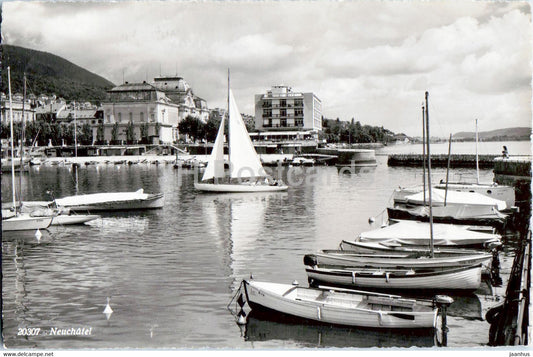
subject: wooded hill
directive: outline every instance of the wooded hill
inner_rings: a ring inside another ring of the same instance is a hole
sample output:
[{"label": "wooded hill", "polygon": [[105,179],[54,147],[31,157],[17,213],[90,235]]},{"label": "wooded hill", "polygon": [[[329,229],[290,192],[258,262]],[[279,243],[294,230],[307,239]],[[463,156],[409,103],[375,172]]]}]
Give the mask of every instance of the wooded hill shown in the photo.
[{"label": "wooded hill", "polygon": [[[531,131],[531,127],[515,127],[511,128],[499,129],[496,130],[479,132],[478,134],[480,141],[526,141],[530,140]],[[453,135],[453,141],[475,141],[475,132],[460,132]]]},{"label": "wooded hill", "polygon": [[4,44],[1,48],[2,69],[1,73],[2,83],[2,92],[8,95],[7,66],[11,67],[11,88],[13,94],[23,92],[23,75],[26,74],[27,82],[27,94],[32,93],[37,96],[41,94],[50,95],[54,94],[67,100],[86,101],[98,101],[106,98],[106,90],[115,87],[113,83],[70,62],[58,56],[45,52]]}]

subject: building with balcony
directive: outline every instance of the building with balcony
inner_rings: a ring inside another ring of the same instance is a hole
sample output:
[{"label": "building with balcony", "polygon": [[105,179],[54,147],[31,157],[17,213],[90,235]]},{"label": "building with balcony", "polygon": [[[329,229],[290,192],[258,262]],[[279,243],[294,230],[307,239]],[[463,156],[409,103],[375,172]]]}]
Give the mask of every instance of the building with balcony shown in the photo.
[{"label": "building with balcony", "polygon": [[301,131],[299,132],[312,131],[317,132],[322,130],[322,105],[320,99],[312,93],[307,93],[293,92],[292,88],[283,85],[274,86],[264,94],[259,94],[255,95],[255,129],[259,131]]}]

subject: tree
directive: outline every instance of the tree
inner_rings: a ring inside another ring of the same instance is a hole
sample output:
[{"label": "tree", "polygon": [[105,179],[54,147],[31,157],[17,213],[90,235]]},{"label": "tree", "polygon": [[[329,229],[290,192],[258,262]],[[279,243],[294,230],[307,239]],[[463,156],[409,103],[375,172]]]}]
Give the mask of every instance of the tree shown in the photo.
[{"label": "tree", "polygon": [[160,137],[160,128],[161,126],[159,122],[156,122],[154,129],[154,135],[157,136],[158,140]]},{"label": "tree", "polygon": [[178,128],[181,134],[185,134],[191,137],[195,141],[200,138],[205,138],[206,134],[205,129],[205,124],[203,123],[197,118],[191,116],[187,116],[186,118],[179,123]]},{"label": "tree", "polygon": [[84,123],[81,127],[80,129],[78,126],[78,132],[79,130],[78,137],[78,142],[82,145],[88,145],[92,144],[93,135],[92,134],[92,128],[90,124],[88,123]]},{"label": "tree", "polygon": [[105,130],[104,123],[102,122],[98,125],[97,132],[97,143],[102,144],[104,143],[104,134]]},{"label": "tree", "polygon": [[140,128],[140,142],[143,144],[147,144],[149,143],[148,136],[148,124],[146,123],[141,123]]},{"label": "tree", "polygon": [[128,123],[126,130],[126,140],[127,144],[134,144],[136,140],[136,137],[134,129],[134,125],[132,121],[130,120]]},{"label": "tree", "polygon": [[114,145],[115,144],[118,142],[119,126],[117,122],[115,122],[112,128],[111,133],[111,141]]}]

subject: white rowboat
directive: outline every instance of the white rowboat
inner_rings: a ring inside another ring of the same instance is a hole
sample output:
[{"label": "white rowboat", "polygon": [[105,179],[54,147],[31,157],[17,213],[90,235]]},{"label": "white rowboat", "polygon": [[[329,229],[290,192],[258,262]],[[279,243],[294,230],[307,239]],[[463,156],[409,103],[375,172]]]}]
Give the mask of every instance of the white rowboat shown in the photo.
[{"label": "white rowboat", "polygon": [[431,301],[424,301],[412,299],[404,299],[398,296],[360,292],[350,292],[343,290],[306,288],[284,284],[250,281],[243,281],[246,300],[252,309],[265,309],[323,323],[374,328],[398,329],[431,328],[435,328],[438,311]]}]

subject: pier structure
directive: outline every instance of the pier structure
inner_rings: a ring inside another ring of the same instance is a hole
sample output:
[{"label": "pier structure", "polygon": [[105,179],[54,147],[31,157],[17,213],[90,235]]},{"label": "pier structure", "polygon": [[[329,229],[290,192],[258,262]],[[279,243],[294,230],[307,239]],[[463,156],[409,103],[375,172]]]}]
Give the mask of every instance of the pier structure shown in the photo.
[{"label": "pier structure", "polygon": [[528,345],[532,338],[532,322],[530,317],[531,307],[531,231],[528,231],[527,236],[523,237],[521,246],[517,249],[506,290],[505,301],[501,304],[489,310],[486,315],[486,319],[491,325],[489,332],[489,345],[496,346]]},{"label": "pier structure", "polygon": [[[425,159],[419,154],[393,154],[388,156],[388,166],[422,167]],[[463,155],[455,154],[450,156],[450,168],[476,168],[476,155],[466,154]],[[448,163],[448,154],[438,154],[436,155],[431,155],[431,167],[447,167]],[[493,168],[495,159],[496,159],[497,155],[479,155],[479,167],[484,169]]]},{"label": "pier structure", "polygon": [[346,149],[342,148],[321,148],[316,150],[319,154],[337,156],[336,165],[339,166],[348,166],[352,165],[357,166],[377,166],[377,162],[375,156],[375,151],[371,149],[354,149],[350,148]]}]

